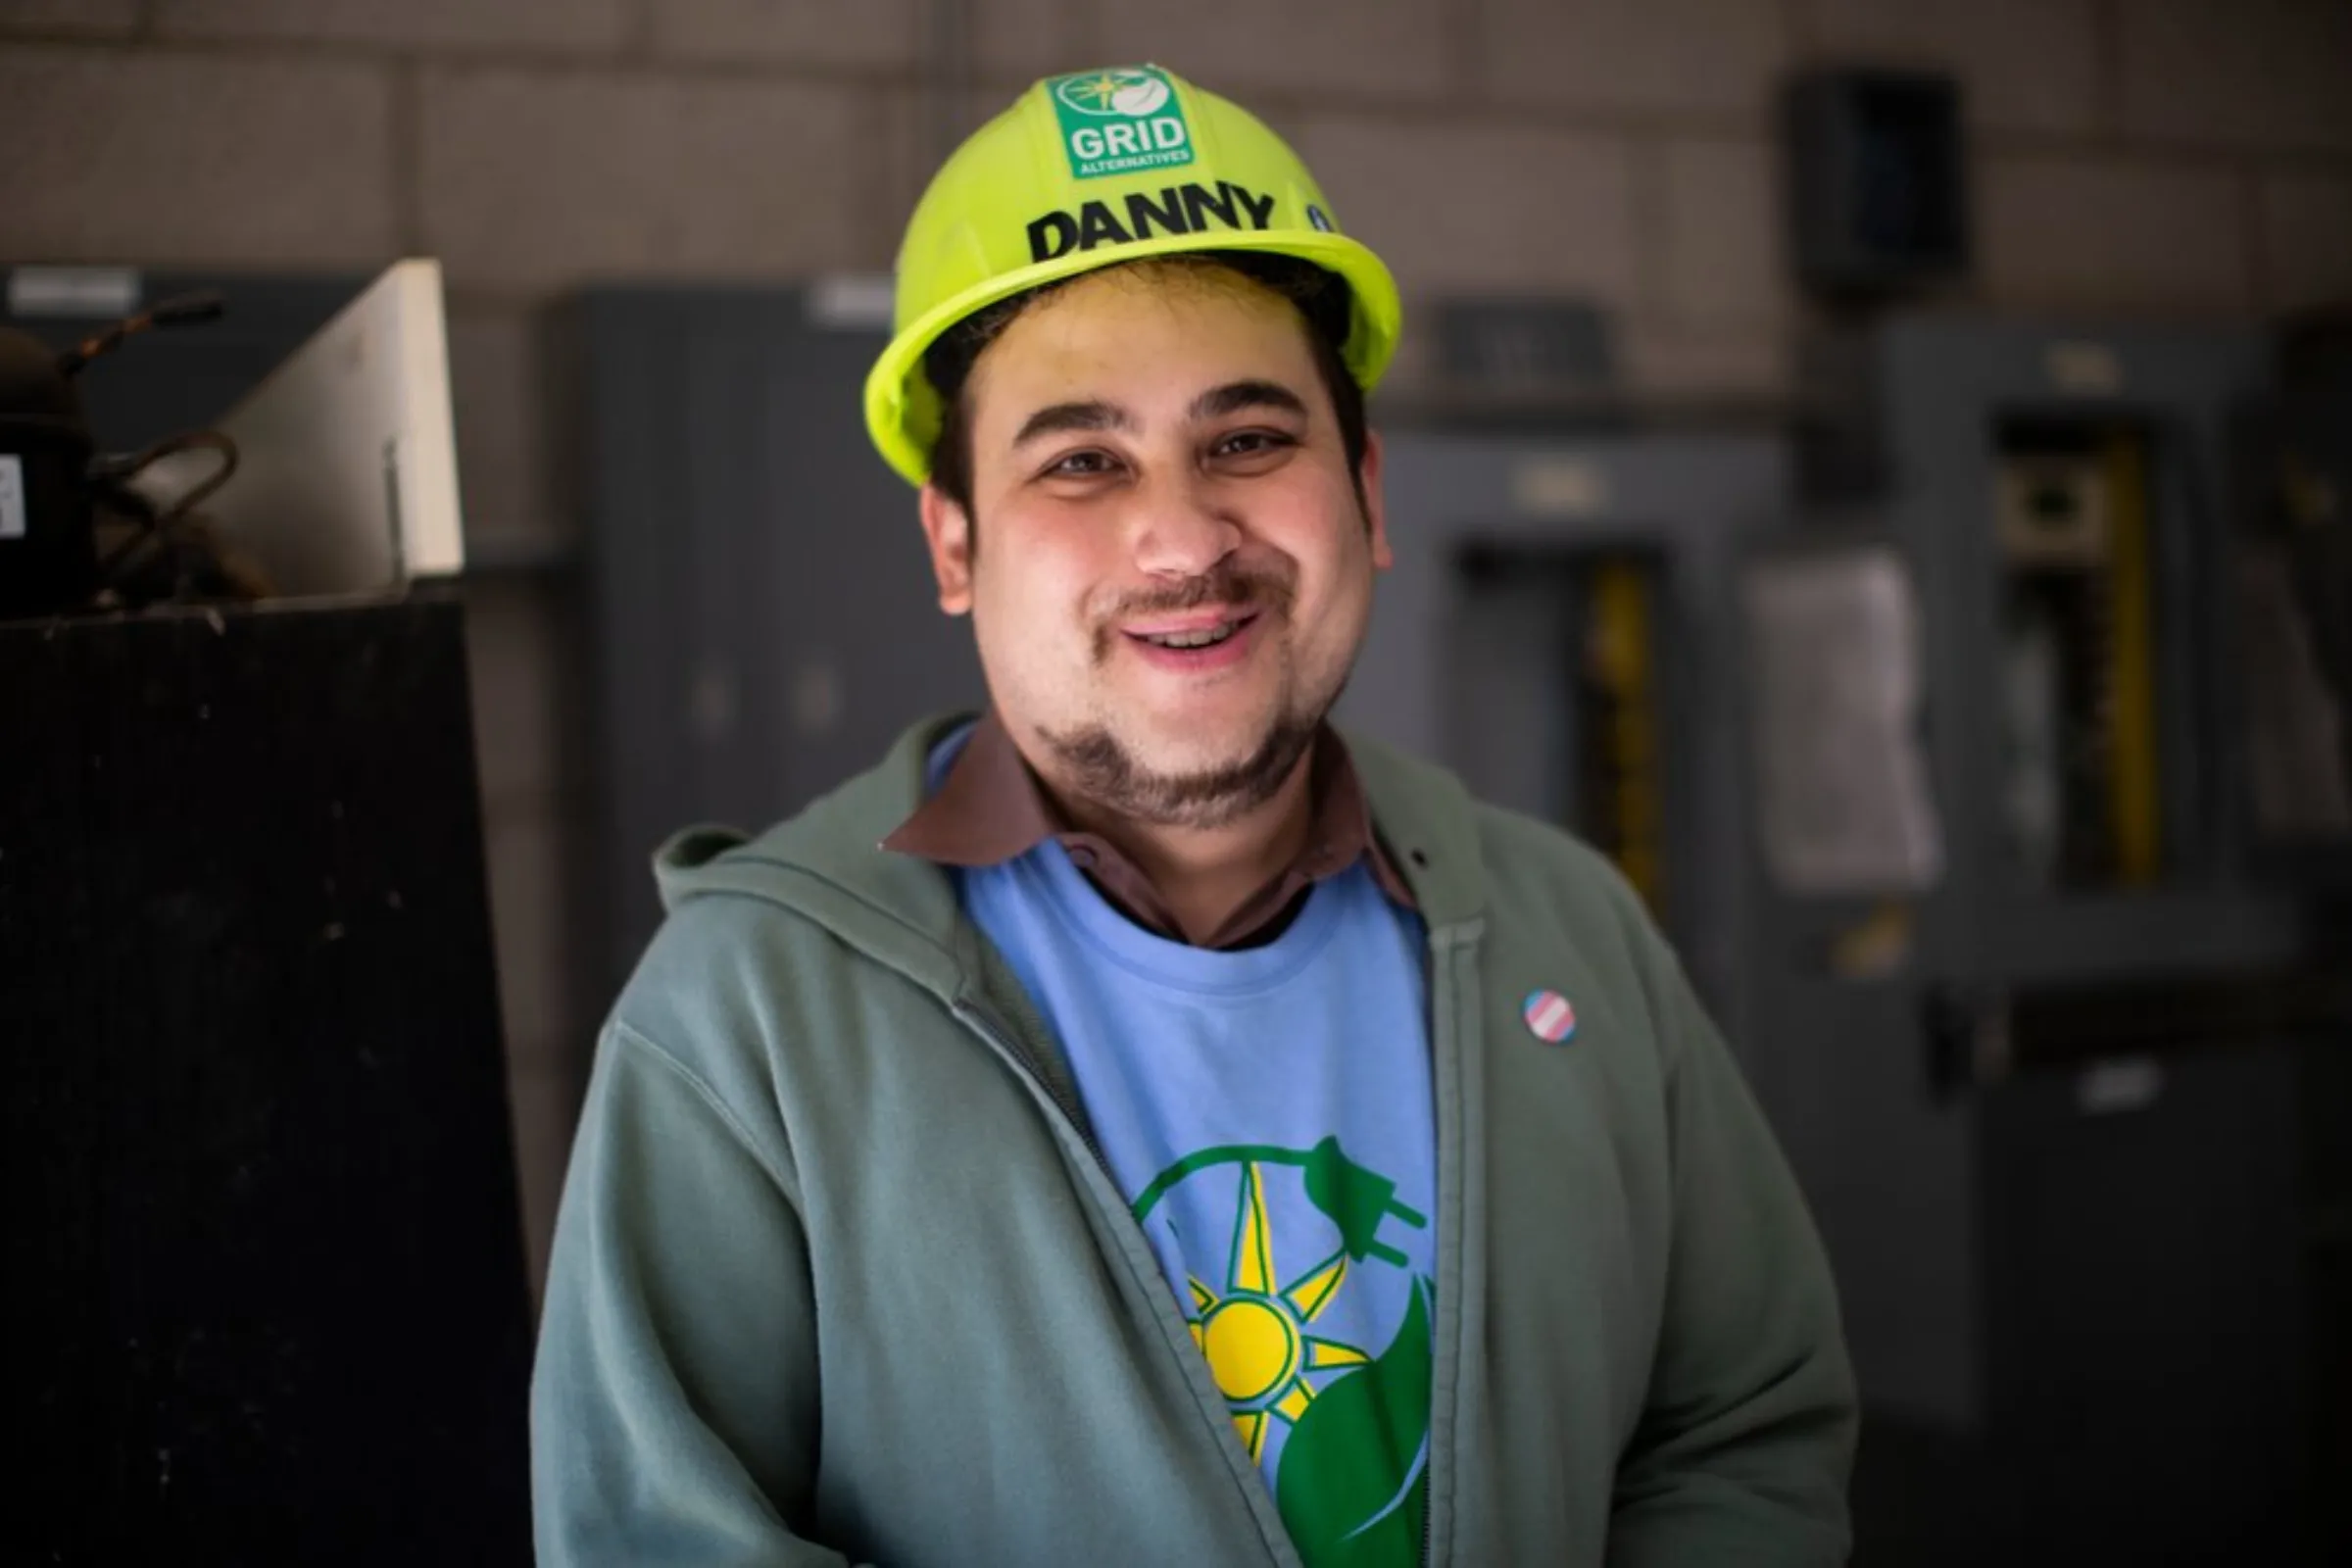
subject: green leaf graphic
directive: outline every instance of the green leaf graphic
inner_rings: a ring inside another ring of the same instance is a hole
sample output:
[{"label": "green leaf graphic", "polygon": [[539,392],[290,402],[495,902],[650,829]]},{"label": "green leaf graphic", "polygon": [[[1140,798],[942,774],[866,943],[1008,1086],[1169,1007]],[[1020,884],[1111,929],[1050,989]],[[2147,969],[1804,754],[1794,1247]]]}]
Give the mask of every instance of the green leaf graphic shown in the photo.
[{"label": "green leaf graphic", "polygon": [[[1330,1384],[1302,1414],[1285,1442],[1276,1486],[1278,1510],[1307,1568],[1396,1568],[1418,1561],[1426,1506],[1427,1471],[1413,1479],[1409,1494],[1396,1502],[1423,1446],[1429,1423],[1432,1370],[1431,1335],[1422,1287],[1417,1280],[1405,1318],[1393,1342],[1376,1361]],[[1366,1527],[1384,1507],[1391,1511]]]}]

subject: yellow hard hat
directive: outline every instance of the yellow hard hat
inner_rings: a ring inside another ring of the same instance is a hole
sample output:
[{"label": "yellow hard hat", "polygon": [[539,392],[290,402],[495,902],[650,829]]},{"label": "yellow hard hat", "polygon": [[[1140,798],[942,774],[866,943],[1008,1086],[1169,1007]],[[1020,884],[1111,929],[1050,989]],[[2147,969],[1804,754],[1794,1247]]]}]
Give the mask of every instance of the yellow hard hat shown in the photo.
[{"label": "yellow hard hat", "polygon": [[1254,250],[1287,254],[1318,265],[1346,279],[1352,293],[1351,320],[1341,356],[1360,386],[1371,391],[1393,355],[1402,319],[1392,274],[1371,250],[1339,232],[1329,205],[1298,157],[1254,116],[1156,66],[1140,66],[1045,78],[964,142],[936,174],[912,215],[898,260],[893,339],[868,374],[864,402],[869,433],[891,466],[916,485],[924,482],[945,411],[921,365],[927,347],[956,322],[1007,296],[1085,270],[1152,256],[1202,250]]}]

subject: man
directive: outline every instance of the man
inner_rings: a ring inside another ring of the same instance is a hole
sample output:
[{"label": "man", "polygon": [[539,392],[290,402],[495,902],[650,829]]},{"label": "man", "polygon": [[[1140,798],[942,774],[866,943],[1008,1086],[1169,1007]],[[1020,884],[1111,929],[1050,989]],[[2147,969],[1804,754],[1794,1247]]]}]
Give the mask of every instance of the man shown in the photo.
[{"label": "man", "polygon": [[604,1034],[558,1229],[535,1389],[535,1476],[543,1561],[952,1564],[1826,1564],[1841,1560],[1854,1404],[1827,1268],[1798,1197],[1724,1049],[1625,884],[1565,835],[1474,804],[1447,775],[1328,727],[1389,557],[1377,444],[1362,414],[1399,327],[1395,286],[1280,140],[1233,105],[1147,67],[1044,81],[951,158],[917,208],[900,259],[897,335],[867,383],[868,421],[887,460],[914,483],[943,609],[971,615],[993,710],[916,726],[878,768],[754,842],[705,831],[673,842],[658,866],[670,913]]}]

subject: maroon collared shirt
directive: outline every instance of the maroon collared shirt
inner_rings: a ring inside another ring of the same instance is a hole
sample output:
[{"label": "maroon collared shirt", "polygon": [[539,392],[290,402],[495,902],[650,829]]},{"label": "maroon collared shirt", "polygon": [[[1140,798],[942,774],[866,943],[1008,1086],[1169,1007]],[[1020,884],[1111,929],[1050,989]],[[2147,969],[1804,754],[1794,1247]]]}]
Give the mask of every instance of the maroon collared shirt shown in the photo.
[{"label": "maroon collared shirt", "polygon": [[[1053,837],[1094,884],[1128,919],[1169,940],[1187,941],[1165,903],[1136,863],[1105,839],[1073,826],[1042,786],[993,710],[981,719],[937,791],[883,842],[883,849],[953,866],[978,867],[1004,863]],[[1305,890],[1365,860],[1384,894],[1405,909],[1415,907],[1411,893],[1377,841],[1361,784],[1342,738],[1326,723],[1315,736],[1309,766],[1310,831],[1294,862],[1243,903],[1200,947],[1224,950],[1253,946],[1280,933]]]}]

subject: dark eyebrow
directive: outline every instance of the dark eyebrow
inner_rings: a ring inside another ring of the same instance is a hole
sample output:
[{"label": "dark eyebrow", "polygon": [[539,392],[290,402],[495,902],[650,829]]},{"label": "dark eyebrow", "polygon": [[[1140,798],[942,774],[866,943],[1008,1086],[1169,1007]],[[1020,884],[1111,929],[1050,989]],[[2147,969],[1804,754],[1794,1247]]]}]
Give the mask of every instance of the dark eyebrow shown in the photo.
[{"label": "dark eyebrow", "polygon": [[1100,399],[1052,405],[1034,412],[1021,426],[1012,444],[1015,450],[1045,436],[1058,433],[1112,430],[1133,431],[1136,422],[1125,410]]},{"label": "dark eyebrow", "polygon": [[1273,408],[1304,417],[1310,411],[1299,396],[1278,383],[1253,379],[1233,382],[1210,389],[1196,398],[1189,411],[1189,417],[1196,421],[1210,420],[1252,408]]}]

